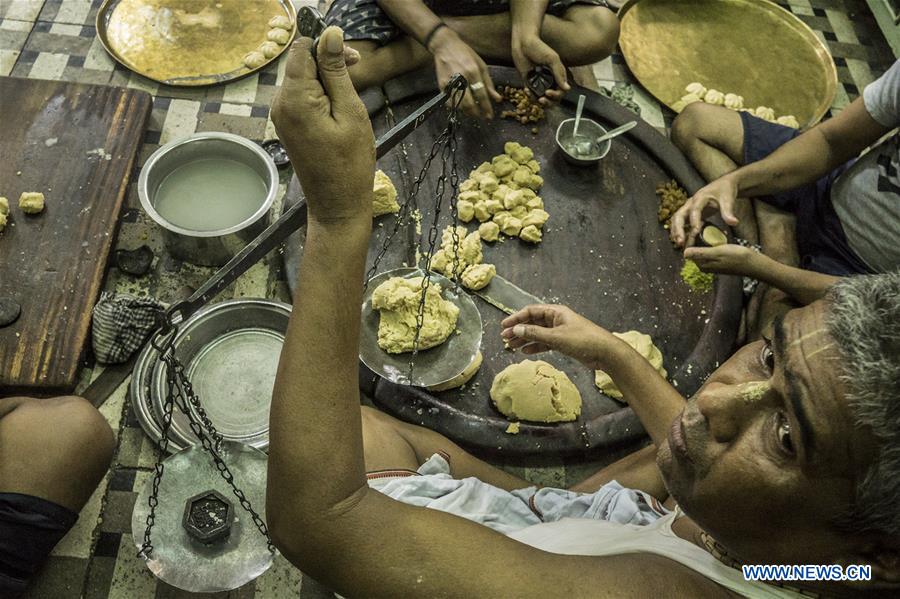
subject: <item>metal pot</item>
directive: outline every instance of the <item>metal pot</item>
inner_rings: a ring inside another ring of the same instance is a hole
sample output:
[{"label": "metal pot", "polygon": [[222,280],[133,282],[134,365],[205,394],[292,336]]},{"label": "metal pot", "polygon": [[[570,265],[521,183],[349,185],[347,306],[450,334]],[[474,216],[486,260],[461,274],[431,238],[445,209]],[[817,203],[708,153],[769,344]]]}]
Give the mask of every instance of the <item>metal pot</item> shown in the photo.
[{"label": "metal pot", "polygon": [[[170,254],[177,258],[195,264],[209,266],[222,266],[249,242],[265,229],[268,223],[268,213],[277,193],[279,180],[276,167],[271,158],[263,149],[253,142],[240,136],[222,132],[208,132],[193,135],[164,145],[153,153],[142,168],[138,182],[138,195],[144,211],[163,229],[165,244]],[[241,162],[255,171],[266,184],[266,195],[259,207],[252,215],[243,221],[225,229],[202,231],[185,229],[167,220],[156,211],[157,192],[164,179],[178,168],[190,162],[202,158],[224,158]]]}]

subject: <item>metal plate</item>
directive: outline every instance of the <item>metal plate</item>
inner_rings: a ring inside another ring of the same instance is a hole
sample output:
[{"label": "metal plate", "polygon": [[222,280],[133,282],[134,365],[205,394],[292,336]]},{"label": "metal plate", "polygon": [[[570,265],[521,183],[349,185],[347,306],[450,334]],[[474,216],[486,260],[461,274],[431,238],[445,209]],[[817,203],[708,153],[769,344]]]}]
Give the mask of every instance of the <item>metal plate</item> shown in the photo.
[{"label": "metal plate", "polygon": [[[296,34],[296,11],[289,0],[124,0],[105,0],[98,12],[96,20],[97,35],[104,47],[113,58],[129,69],[152,80],[174,86],[202,86],[230,81],[257,71],[278,58]],[[267,38],[268,22],[273,16],[288,16],[292,23],[291,38],[278,54],[253,70],[242,63],[244,55],[256,49]]]},{"label": "metal plate", "polygon": [[459,375],[474,359],[479,350],[482,336],[482,323],[481,316],[471,297],[462,288],[457,289],[451,281],[436,273],[431,273],[431,282],[442,285],[442,298],[455,304],[460,310],[457,322],[457,334],[452,333],[445,342],[437,346],[417,353],[410,373],[411,353],[390,354],[382,350],[377,343],[380,317],[378,311],[372,309],[371,297],[375,289],[382,283],[393,277],[412,278],[422,276],[423,270],[412,268],[402,268],[381,273],[373,277],[363,298],[360,338],[360,359],[369,369],[390,381],[398,384],[428,387],[444,383]]},{"label": "metal plate", "polygon": [[723,92],[743,95],[745,107],[769,106],[773,108],[777,116],[794,115],[805,128],[815,124],[826,114],[833,102],[837,85],[836,67],[826,47],[809,27],[790,12],[767,0],[630,0],[620,9],[621,31],[619,43],[629,68],[642,85],[660,101],[670,107],[685,94],[684,87],[694,81]]},{"label": "metal plate", "polygon": [[[152,393],[151,389],[153,370],[158,358],[158,353],[148,342],[136,360],[132,373],[129,389],[130,400],[135,416],[145,433],[157,444],[161,438],[161,429],[152,405]],[[175,439],[170,435],[168,447],[169,454],[179,451],[190,445],[183,439]]]},{"label": "metal plate", "polygon": [[[276,370],[290,313],[290,306],[276,301],[256,299],[237,299],[214,304],[201,310],[182,324],[174,342],[176,355],[184,366],[187,377],[208,416],[224,439],[244,443],[263,450],[268,447],[269,411]],[[166,366],[154,358],[157,352],[152,352],[153,365],[149,383],[151,414],[156,426],[147,431],[158,439],[166,389]],[[176,409],[170,430],[171,440],[181,447],[196,443],[187,417]]]},{"label": "metal plate", "polygon": [[[271,566],[275,555],[268,550],[266,539],[255,526],[249,514],[241,508],[227,483],[222,479],[211,458],[199,445],[175,453],[164,461],[164,475],[160,482],[154,526],[151,533],[153,548],[151,558],[146,560],[148,568],[161,580],[180,589],[193,592],[214,592],[235,589],[260,576]],[[234,503],[235,521],[228,539],[221,544],[206,546],[191,539],[181,525],[186,499],[210,489],[218,491]],[[260,451],[240,443],[224,442],[221,448],[221,455],[233,474],[236,485],[243,491],[254,509],[265,520],[265,495],[267,468],[267,456]],[[132,516],[132,533],[135,546],[141,548],[149,509],[148,502],[154,477],[148,476],[136,499]]]}]

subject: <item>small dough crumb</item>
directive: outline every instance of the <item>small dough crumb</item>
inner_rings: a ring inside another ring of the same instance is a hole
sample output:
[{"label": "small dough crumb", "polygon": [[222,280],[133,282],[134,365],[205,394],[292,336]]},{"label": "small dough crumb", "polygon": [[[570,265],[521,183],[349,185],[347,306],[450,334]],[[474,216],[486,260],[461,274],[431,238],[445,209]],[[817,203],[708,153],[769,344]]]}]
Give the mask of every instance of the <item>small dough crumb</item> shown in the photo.
[{"label": "small dough crumb", "polygon": [[373,190],[373,215],[378,216],[386,214],[399,212],[400,207],[397,201],[397,191],[389,176],[381,170],[376,170],[374,177]]},{"label": "small dough crumb", "polygon": [[263,54],[266,59],[272,58],[281,52],[281,46],[273,41],[265,41],[258,47],[258,51]]},{"label": "small dough crumb", "polygon": [[[632,330],[622,333],[612,333],[617,337],[626,342],[651,364],[663,378],[667,378],[667,372],[663,366],[663,357],[660,350],[653,342],[651,336]],[[595,373],[595,385],[607,396],[620,400],[624,396],[608,374],[598,369]]]},{"label": "small dough crumb", "polygon": [[467,288],[476,291],[482,289],[487,286],[496,274],[496,268],[494,264],[484,264],[469,265],[461,275],[461,283]]},{"label": "small dough crumb", "polygon": [[[374,290],[371,301],[373,309],[381,311],[378,332],[378,345],[385,351],[392,354],[411,352],[414,348],[416,321],[421,295],[423,277],[410,278],[392,277],[380,285]],[[439,283],[432,281],[427,288],[423,322],[418,341],[418,350],[424,350],[442,344],[455,329],[459,311],[456,305],[442,298],[442,289]]]},{"label": "small dough crumb", "polygon": [[436,392],[449,390],[460,387],[468,383],[476,373],[480,367],[483,361],[483,354],[479,351],[471,363],[458,375],[445,383],[429,386],[427,390]]},{"label": "small dough crumb", "polygon": [[40,192],[23,192],[20,196],[18,201],[19,207],[25,214],[36,214],[42,212],[44,208],[44,195]]},{"label": "small dough crumb", "polygon": [[286,45],[290,39],[291,36],[290,32],[280,28],[271,28],[267,34],[267,39],[281,45]]},{"label": "small dough crumb", "polygon": [[549,218],[549,214],[542,209],[532,209],[523,220],[523,227],[526,227],[530,225],[535,225],[538,229],[542,228]]},{"label": "small dough crumb", "polygon": [[246,54],[243,58],[243,62],[246,67],[252,69],[258,68],[264,65],[266,61],[266,57],[261,52],[257,51],[253,51]]},{"label": "small dough crumb", "polygon": [[268,23],[269,28],[277,28],[290,31],[292,28],[292,22],[290,18],[283,15],[273,17]]},{"label": "small dough crumb", "polygon": [[9,208],[8,199],[4,197],[0,197],[0,232],[6,227],[8,220]]},{"label": "small dough crumb", "polygon": [[505,234],[512,237],[518,236],[520,232],[522,227],[520,219],[510,215],[505,222],[501,227],[501,231]]},{"label": "small dough crumb", "polygon": [[508,434],[518,434],[520,431],[520,422],[511,422],[508,426],[505,431]]},{"label": "small dough crumb", "polygon": [[522,228],[518,236],[523,240],[532,243],[539,243],[542,239],[542,234],[541,230],[534,225],[529,225]]},{"label": "small dough crumb", "polygon": [[519,363],[510,365],[495,376],[489,395],[497,409],[512,421],[524,420],[542,422],[561,422],[575,420],[581,413],[582,399],[577,387],[573,384],[566,374],[544,361],[525,360]]},{"label": "small dough crumb", "polygon": [[499,227],[495,222],[489,221],[481,224],[478,229],[478,233],[483,241],[492,242],[496,242],[499,237]]}]

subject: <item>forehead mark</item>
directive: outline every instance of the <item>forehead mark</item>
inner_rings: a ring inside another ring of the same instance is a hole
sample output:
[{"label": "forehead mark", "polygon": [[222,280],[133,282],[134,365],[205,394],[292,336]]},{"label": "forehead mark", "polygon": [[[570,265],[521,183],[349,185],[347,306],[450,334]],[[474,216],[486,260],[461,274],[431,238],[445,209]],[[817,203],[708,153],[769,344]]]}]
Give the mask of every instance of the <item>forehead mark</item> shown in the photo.
[{"label": "forehead mark", "polygon": [[805,334],[799,337],[788,343],[787,347],[793,347],[801,343],[810,338],[818,335],[823,333],[827,333],[827,329],[823,327],[820,328]]},{"label": "forehead mark", "polygon": [[835,343],[830,343],[806,355],[806,359],[809,360],[814,356],[824,351],[826,351],[833,347],[835,347]]}]

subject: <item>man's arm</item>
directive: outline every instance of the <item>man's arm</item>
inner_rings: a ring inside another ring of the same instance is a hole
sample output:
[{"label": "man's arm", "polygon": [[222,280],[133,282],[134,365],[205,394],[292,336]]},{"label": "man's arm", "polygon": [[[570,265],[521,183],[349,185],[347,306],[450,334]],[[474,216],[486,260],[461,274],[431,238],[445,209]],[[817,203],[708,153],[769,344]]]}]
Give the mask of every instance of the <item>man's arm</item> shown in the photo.
[{"label": "man's arm", "polygon": [[[721,177],[699,190],[673,216],[671,223],[671,236],[676,245],[691,244],[701,228],[703,211],[709,203],[717,204],[725,221],[732,226],[739,223],[733,212],[736,198],[769,195],[789,190],[815,181],[860,153],[890,130],[871,117],[861,96],[849,105],[838,115],[810,129],[782,146],[764,159],[744,166]],[[690,230],[685,234],[686,220],[690,222]]]},{"label": "man's arm", "polygon": [[29,401],[29,398],[21,397],[8,397],[10,398],[0,399],[0,419],[7,415],[17,408],[21,405]]},{"label": "man's arm", "polygon": [[[374,145],[370,125],[341,58],[341,32],[331,27],[323,35],[317,55],[326,93],[316,80],[308,39],[297,40],[290,51],[284,84],[273,108],[273,118],[290,155],[300,159],[304,146],[318,149],[317,161],[294,160],[309,206],[309,224],[297,294],[282,354],[272,401],[266,514],[273,538],[285,556],[302,570],[343,595],[365,597],[498,597],[502,596],[641,597],[672,592],[688,596],[727,596],[724,590],[695,572],[665,558],[649,555],[628,555],[600,558],[549,554],[512,540],[488,528],[436,510],[407,506],[369,489],[365,482],[357,382],[358,347],[362,275],[369,237]],[[644,576],[650,567],[658,576]]]}]

